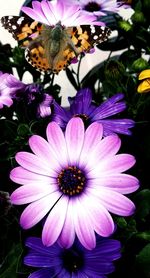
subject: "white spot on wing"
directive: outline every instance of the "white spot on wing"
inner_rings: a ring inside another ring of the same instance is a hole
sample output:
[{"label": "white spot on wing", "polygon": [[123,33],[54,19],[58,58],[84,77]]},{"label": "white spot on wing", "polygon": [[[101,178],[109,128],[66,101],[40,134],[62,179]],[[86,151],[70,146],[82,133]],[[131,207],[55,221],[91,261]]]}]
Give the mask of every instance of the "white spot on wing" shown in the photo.
[{"label": "white spot on wing", "polygon": [[16,30],[17,28],[14,24],[12,27],[13,30]]},{"label": "white spot on wing", "polygon": [[98,35],[94,35],[93,39],[94,37],[94,40],[98,39]]},{"label": "white spot on wing", "polygon": [[91,29],[91,33],[95,33],[95,28],[92,24],[90,27]]},{"label": "white spot on wing", "polygon": [[20,17],[17,21],[17,24],[20,25],[24,19],[24,17]]}]

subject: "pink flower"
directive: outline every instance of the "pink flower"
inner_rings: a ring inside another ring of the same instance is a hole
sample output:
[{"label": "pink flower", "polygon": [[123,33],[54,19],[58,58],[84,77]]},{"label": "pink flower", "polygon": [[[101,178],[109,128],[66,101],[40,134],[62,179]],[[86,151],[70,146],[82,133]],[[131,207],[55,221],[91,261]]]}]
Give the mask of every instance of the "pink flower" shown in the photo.
[{"label": "pink flower", "polygon": [[35,103],[37,108],[37,113],[38,117],[42,117],[43,118],[51,115],[51,105],[53,101],[53,97],[45,93],[42,85],[31,83],[33,84],[26,84],[19,80],[14,76],[12,74],[4,73],[0,72],[0,108],[3,108],[3,104],[10,106],[13,104],[13,100],[22,101],[28,105]]},{"label": "pink flower", "polygon": [[52,1],[42,0],[41,2],[37,1],[33,1],[32,4],[32,8],[26,7],[22,7],[22,11],[26,14],[33,19],[46,25],[53,26],[54,26],[60,22],[62,26],[69,27],[81,25],[91,25],[91,24],[103,26],[105,25],[103,22],[97,21],[96,16],[92,15],[81,13],[79,4],[78,3],[69,5],[67,1],[61,0]]},{"label": "pink flower", "polygon": [[92,123],[85,131],[83,122],[79,117],[70,119],[67,125],[65,135],[57,123],[53,122],[49,123],[46,133],[48,141],[37,135],[33,135],[29,140],[29,144],[33,153],[23,152],[16,153],[16,161],[21,165],[13,169],[10,175],[11,179],[15,182],[22,185],[11,194],[11,203],[18,205],[30,203],[21,215],[20,224],[25,229],[31,228],[46,216],[47,217],[43,227],[42,236],[43,245],[49,246],[58,240],[59,244],[65,248],[71,247],[74,241],[76,235],[83,246],[88,249],[94,248],[96,244],[95,232],[101,236],[106,237],[112,234],[114,230],[114,222],[109,212],[123,216],[131,215],[135,209],[134,204],[126,197],[122,194],[128,194],[138,189],[139,185],[136,178],[128,174],[122,173],[134,165],[135,161],[134,157],[129,154],[116,154],[120,148],[121,142],[117,135],[110,135],[102,140],[103,130],[102,125],[96,122]]}]

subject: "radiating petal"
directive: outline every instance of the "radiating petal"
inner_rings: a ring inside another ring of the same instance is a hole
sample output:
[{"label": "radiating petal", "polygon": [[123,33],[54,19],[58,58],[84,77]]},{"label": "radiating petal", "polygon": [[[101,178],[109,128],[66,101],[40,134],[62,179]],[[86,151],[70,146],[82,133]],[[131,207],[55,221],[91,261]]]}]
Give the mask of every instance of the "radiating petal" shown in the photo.
[{"label": "radiating petal", "polygon": [[52,122],[48,124],[46,132],[48,141],[50,145],[51,147],[52,145],[53,154],[62,166],[67,165],[68,165],[67,151],[66,144],[63,132],[62,131],[58,124],[54,123],[56,122]]},{"label": "radiating petal", "polygon": [[101,165],[105,159],[106,160],[107,160],[112,157],[117,153],[120,148],[121,144],[121,141],[117,135],[113,135],[105,138],[98,143],[93,150],[91,150],[88,156],[87,169],[89,171],[96,168],[94,167],[97,166],[99,164]]},{"label": "radiating petal", "polygon": [[66,278],[71,278],[70,274],[71,276],[70,272],[69,272],[64,268],[58,273],[56,273],[58,274],[53,277],[61,278],[63,277]]},{"label": "radiating petal", "polygon": [[40,182],[40,181],[46,183],[46,184],[49,183],[49,184],[54,182],[54,180],[53,178],[48,176],[42,175],[35,173],[29,171],[19,166],[19,167],[14,168],[10,173],[10,176],[11,180],[19,184],[27,184],[31,183]]},{"label": "radiating petal", "polygon": [[[65,18],[64,17],[64,11],[65,13],[64,8],[65,10],[64,6],[64,2],[60,0],[58,1],[48,2],[49,7],[52,15],[52,19],[54,16],[53,22],[58,23],[60,20],[61,19]],[[54,20],[55,18],[55,21]]]},{"label": "radiating petal", "polygon": [[36,201],[53,192],[57,190],[57,185],[55,184],[46,184],[43,182],[37,182],[34,184],[30,184],[22,186],[17,189],[12,193],[10,199],[11,197],[11,203],[17,205],[30,203]]},{"label": "radiating petal", "polygon": [[103,129],[102,125],[95,122],[96,123],[92,123],[87,129],[85,133],[85,137],[81,153],[80,158],[80,160],[79,165],[86,164],[89,159],[89,155],[101,140],[103,133]]},{"label": "radiating petal", "polygon": [[133,176],[126,174],[114,174],[110,175],[102,176],[96,179],[93,179],[89,180],[88,185],[88,187],[96,188],[97,190],[102,187],[102,188],[105,187],[108,189],[119,192],[119,193],[126,194],[131,193],[135,191],[139,188],[139,182],[137,178]]},{"label": "radiating petal", "polygon": [[36,224],[47,214],[49,210],[53,208],[54,205],[60,197],[60,193],[58,192],[53,192],[53,193],[39,200],[32,203],[26,207],[21,216],[20,221],[21,226],[25,229],[28,229],[32,227]]},{"label": "radiating petal", "polygon": [[[101,262],[99,263],[97,259],[97,261],[93,260],[89,261],[86,272],[86,274],[87,272],[90,278],[92,274],[94,278],[96,277],[97,278],[102,277],[98,274],[103,275],[108,274],[114,271],[115,269],[114,264],[113,266],[112,262],[107,261]],[[105,278],[107,276],[101,276]],[[93,266],[93,262],[94,264],[94,269]]]},{"label": "radiating petal", "polygon": [[109,175],[123,172],[127,170],[132,167],[135,163],[135,159],[132,155],[126,154],[119,154],[112,157],[111,156],[108,160],[107,158],[101,162],[97,165],[96,164],[95,168],[88,173],[88,177],[91,178],[98,178],[104,175]]},{"label": "radiating petal", "polygon": [[73,203],[71,198],[69,201],[69,202],[67,211],[65,220],[63,228],[58,240],[58,241],[61,246],[61,247],[66,248],[70,248],[72,245],[74,241],[75,237],[75,232],[73,219],[72,214],[73,216],[73,207],[72,209]]},{"label": "radiating petal", "polygon": [[67,147],[70,164],[74,165],[74,163],[77,163],[79,159],[83,144],[84,138],[84,126],[83,121],[79,118],[72,118],[67,125],[65,135]]},{"label": "radiating petal", "polygon": [[51,168],[53,169],[57,169],[57,171],[60,171],[61,169],[61,167],[58,159],[57,161],[53,154],[54,152],[52,148],[48,142],[44,139],[41,137],[37,135],[32,135],[34,136],[30,137],[29,142],[30,147],[35,154],[44,161],[45,161],[47,165],[51,164]]},{"label": "radiating petal", "polygon": [[57,168],[55,172],[50,166],[51,162],[49,162],[49,164],[44,161],[37,156],[31,153],[25,152],[18,152],[16,155],[16,160],[22,167],[31,172],[37,173],[37,174],[50,176],[55,177],[57,176],[57,172],[56,174]]},{"label": "radiating petal", "polygon": [[53,8],[54,4],[47,1],[41,1],[41,8],[45,16],[45,17],[49,23],[49,25],[54,25],[58,22],[55,14],[53,11]]},{"label": "radiating petal", "polygon": [[44,269],[41,269],[32,273],[33,274],[30,274],[28,278],[49,278],[51,274],[52,272],[53,274],[52,270],[51,270],[47,268],[46,269],[42,268]]},{"label": "radiating petal", "polygon": [[90,250],[94,248],[95,248],[96,244],[95,234],[89,218],[88,215],[84,209],[84,208],[82,205],[82,201],[77,198],[75,198],[73,204],[73,215],[75,230],[78,238],[82,245],[86,248]]},{"label": "radiating petal", "polygon": [[84,209],[88,215],[88,216],[95,231],[100,235],[104,237],[108,237],[109,236],[113,233],[114,229],[114,223],[112,218],[108,211],[106,210],[105,206],[101,205],[98,198],[96,197],[93,198],[93,195],[84,194],[83,196],[82,194],[82,204],[84,208]]},{"label": "radiating petal", "polygon": [[70,110],[73,116],[74,115],[79,114],[83,114],[87,115],[87,113],[91,104],[92,100],[92,93],[90,89],[86,88],[87,89],[82,89],[78,91],[74,100],[71,106],[70,105]]},{"label": "radiating petal", "polygon": [[69,199],[67,197],[63,196],[62,196],[55,205],[50,212],[44,225],[42,233],[42,238],[43,244],[47,246],[51,246],[58,238],[63,228],[67,211],[68,203]]},{"label": "radiating petal", "polygon": [[61,252],[60,251],[57,244],[55,244],[51,247],[48,247],[44,246],[41,240],[41,238],[35,237],[28,237],[26,240],[25,245],[33,250],[32,252],[36,252],[41,254],[45,254],[47,256],[52,259],[55,252],[55,255],[57,255]]},{"label": "radiating petal", "polygon": [[[97,121],[101,119],[109,117],[123,111],[126,107],[125,101],[120,101],[124,96],[124,95],[119,93],[111,97],[105,101],[93,111],[93,113],[89,116],[95,121]],[[121,102],[118,102],[119,101]]]},{"label": "radiating petal", "polygon": [[44,24],[49,25],[49,21],[48,23],[47,18],[45,18],[44,13],[43,15],[40,9],[37,13],[37,11],[32,9],[28,7],[22,7],[21,10],[30,17],[35,20]]},{"label": "radiating petal", "polygon": [[41,254],[40,254],[36,252],[32,252],[32,253],[30,252],[26,257],[25,255],[24,262],[25,264],[30,266],[37,267],[51,267],[52,263],[51,265],[51,260],[49,256],[47,254],[47,256],[44,254],[45,255]]},{"label": "radiating petal", "polygon": [[97,197],[102,205],[111,212],[118,215],[124,216],[128,216],[133,214],[135,210],[135,206],[132,201],[131,202],[128,198],[121,194],[117,192],[111,190],[105,189],[99,189],[99,190],[91,188],[88,188],[88,190],[89,194],[93,194],[93,196],[97,196]]}]

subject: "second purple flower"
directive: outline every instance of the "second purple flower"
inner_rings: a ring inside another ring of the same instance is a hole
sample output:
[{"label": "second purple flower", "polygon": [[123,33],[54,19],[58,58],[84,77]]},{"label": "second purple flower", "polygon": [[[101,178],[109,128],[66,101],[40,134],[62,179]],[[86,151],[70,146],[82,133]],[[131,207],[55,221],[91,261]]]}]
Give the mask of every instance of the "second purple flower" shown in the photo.
[{"label": "second purple flower", "polygon": [[69,99],[70,104],[70,108],[66,109],[62,107],[55,102],[54,107],[53,120],[57,122],[64,129],[69,120],[73,117],[81,117],[84,122],[86,127],[93,122],[97,122],[103,124],[103,136],[107,136],[113,134],[119,133],[120,134],[131,135],[130,128],[134,127],[135,123],[132,119],[115,119],[110,116],[116,115],[126,109],[126,105],[124,99],[123,101],[124,95],[119,93],[104,101],[101,105],[97,106],[92,101],[92,93],[90,89],[86,88],[78,91],[74,99],[70,98]]}]

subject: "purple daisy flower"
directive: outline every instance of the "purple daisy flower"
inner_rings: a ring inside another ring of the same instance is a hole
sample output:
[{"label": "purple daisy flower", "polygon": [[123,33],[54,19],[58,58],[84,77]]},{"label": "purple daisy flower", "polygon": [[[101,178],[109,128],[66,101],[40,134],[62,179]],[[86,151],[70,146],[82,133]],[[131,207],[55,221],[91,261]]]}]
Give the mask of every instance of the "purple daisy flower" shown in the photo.
[{"label": "purple daisy flower", "polygon": [[9,75],[8,73],[2,74],[4,73],[0,72],[0,109],[2,109],[5,104],[8,108],[9,107],[13,104],[12,96],[11,95],[11,91],[8,89],[7,84],[7,79]]},{"label": "purple daisy flower", "polygon": [[95,249],[96,243],[95,232],[101,236],[106,237],[112,234],[114,230],[114,222],[109,212],[123,216],[127,216],[133,214],[135,207],[133,203],[126,197],[122,194],[128,194],[138,189],[139,183],[136,178],[128,174],[122,173],[132,167],[135,163],[135,158],[129,154],[116,154],[120,148],[121,142],[118,136],[112,135],[102,139],[103,129],[101,124],[95,122],[88,127],[85,132],[83,121],[78,117],[70,120],[67,125],[65,135],[57,123],[53,122],[49,123],[46,132],[48,141],[37,135],[33,135],[29,140],[29,145],[33,153],[25,152],[20,152],[16,154],[16,160],[20,166],[13,169],[10,174],[10,178],[15,182],[22,185],[12,193],[11,198],[12,204],[20,205],[30,203],[23,212],[20,219],[21,226],[25,229],[29,229],[35,225],[46,216],[42,234],[42,240],[44,245],[49,246],[58,240],[60,245],[65,248],[71,247],[74,241],[76,235],[84,247],[88,249]]},{"label": "purple daisy flower", "polygon": [[96,21],[96,17],[93,15],[86,15],[80,12],[80,7],[77,2],[77,4],[73,4],[68,5],[67,1],[62,0],[52,1],[42,0],[41,2],[37,1],[32,1],[32,7],[34,8],[26,7],[22,7],[22,11],[30,17],[37,21],[50,26],[54,26],[60,22],[62,26],[69,27],[83,25],[90,25],[92,24],[97,25],[104,26],[105,24],[99,21]]},{"label": "purple daisy flower", "polygon": [[130,6],[124,5],[120,0],[120,2],[116,0],[75,0],[77,1],[72,0],[68,0],[68,3],[76,4],[80,5],[80,9],[85,13],[89,15],[93,14],[97,16],[106,16],[108,12],[118,13],[120,10],[120,8],[127,8]]},{"label": "purple daisy flower", "polygon": [[[14,76],[12,74],[4,73],[6,74],[0,73],[0,90],[2,98],[3,103],[4,103],[4,99],[8,106],[12,105],[14,99],[18,101],[24,100],[23,101],[30,105],[34,102],[38,103],[37,104],[37,115],[41,117],[45,117],[46,116],[51,115],[51,109],[50,107],[53,101],[52,97],[45,93],[42,86],[38,84],[26,84],[19,80]],[[1,96],[0,99],[0,108],[2,108],[1,105]]]},{"label": "purple daisy flower", "polygon": [[51,277],[64,278],[74,278],[78,277],[87,278],[106,278],[106,274],[112,273],[115,268],[113,264],[113,261],[120,258],[120,251],[121,247],[119,241],[111,239],[98,238],[96,248],[91,251],[86,250],[77,240],[71,249],[67,249],[62,248],[56,243],[50,247],[44,246],[40,238],[33,237],[29,237],[26,242],[26,246],[30,248],[29,250],[29,254],[25,256],[24,260],[24,264],[33,267],[41,268],[31,274],[30,274],[28,278],[47,278]]},{"label": "purple daisy flower", "polygon": [[73,117],[80,117],[83,119],[86,126],[91,123],[95,121],[102,124],[104,133],[103,136],[107,136],[111,134],[119,133],[122,134],[131,135],[129,128],[132,128],[135,124],[134,120],[128,119],[113,119],[109,117],[119,113],[126,109],[125,101],[121,101],[125,95],[119,93],[108,99],[104,102],[101,105],[97,106],[92,103],[92,93],[89,88],[79,90],[74,98],[69,98],[70,106],[69,110],[62,107],[54,101],[54,107],[53,120],[57,122],[64,129],[69,120]]}]

